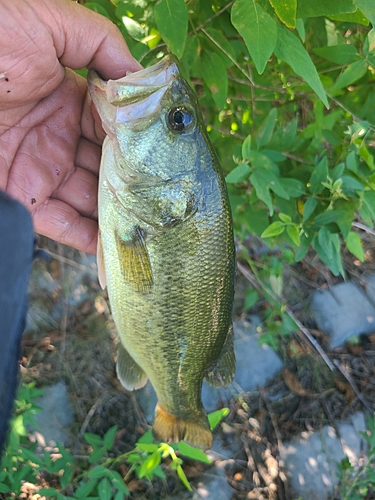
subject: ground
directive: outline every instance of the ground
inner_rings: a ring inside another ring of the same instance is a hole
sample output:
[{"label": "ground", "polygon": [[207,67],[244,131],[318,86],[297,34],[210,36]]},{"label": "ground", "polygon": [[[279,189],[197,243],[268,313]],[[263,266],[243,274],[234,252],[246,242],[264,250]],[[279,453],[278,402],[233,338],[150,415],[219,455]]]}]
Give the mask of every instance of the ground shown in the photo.
[{"label": "ground", "polygon": [[[360,338],[359,343],[346,345],[332,352],[328,350],[328,339],[318,330],[308,307],[309,300],[314,290],[329,287],[343,280],[339,277],[335,277],[312,253],[302,262],[286,268],[284,272],[284,297],[293,312],[321,344],[327,355],[340,361],[350,376],[350,381],[338,371],[332,372],[321,357],[300,332],[279,340],[279,353],[284,362],[284,370],[265,387],[250,393],[245,393],[230,403],[230,413],[223,424],[215,431],[219,446],[233,454],[222,461],[230,485],[234,491],[232,499],[291,499],[286,479],[279,461],[279,446],[305,430],[316,429],[328,424],[334,427],[338,421],[359,410],[364,411],[363,399],[371,410],[375,411],[374,383],[375,334]],[[29,327],[23,342],[22,377],[25,382],[35,381],[38,387],[44,387],[62,380],[67,384],[75,415],[75,423],[70,427],[73,453],[78,456],[88,452],[82,442],[83,432],[90,432],[102,435],[115,423],[120,427],[116,437],[115,452],[122,453],[131,449],[136,441],[149,427],[135,395],[123,389],[115,376],[116,333],[107,303],[106,292],[101,290],[97,281],[95,259],[43,238],[39,245],[51,251],[52,261],[35,261],[30,288],[30,308]],[[174,473],[170,471],[166,480],[151,483],[133,478],[128,485],[134,499],[179,498],[183,490]],[[366,261],[362,264],[348,253],[344,255],[345,268],[349,279],[359,283],[363,271],[373,271],[375,267],[375,253],[372,249],[374,236],[365,235]],[[235,314],[237,319],[256,313],[262,317],[264,302],[260,301],[249,311],[242,313],[244,290],[248,285],[244,276],[238,278]],[[190,462],[184,470],[190,480],[197,479],[209,467]],[[125,475],[128,469],[123,465],[121,472]],[[356,392],[362,396],[362,402]]]}]

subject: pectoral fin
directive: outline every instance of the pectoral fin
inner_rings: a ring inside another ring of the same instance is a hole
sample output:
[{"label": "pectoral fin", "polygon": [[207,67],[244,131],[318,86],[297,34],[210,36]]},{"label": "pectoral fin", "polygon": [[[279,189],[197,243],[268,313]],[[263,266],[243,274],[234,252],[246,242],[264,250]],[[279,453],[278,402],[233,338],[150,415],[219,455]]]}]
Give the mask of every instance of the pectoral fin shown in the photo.
[{"label": "pectoral fin", "polygon": [[128,284],[129,284],[138,292],[146,292],[150,290],[153,282],[152,270],[147,248],[140,229],[136,228],[134,233],[128,241],[123,240],[116,232],[116,242],[122,270],[124,278]]},{"label": "pectoral fin", "polygon": [[228,332],[226,341],[222,349],[221,354],[216,364],[213,369],[208,371],[205,377],[206,381],[211,385],[217,387],[225,387],[230,384],[233,379],[235,372],[235,358],[233,340],[233,327],[231,324]]},{"label": "pectoral fin", "polygon": [[97,247],[97,258],[98,278],[99,282],[102,289],[105,289],[107,285],[106,274],[104,260],[104,259],[101,236],[101,232],[99,231]]},{"label": "pectoral fin", "polygon": [[123,386],[128,390],[134,390],[139,389],[145,385],[147,381],[148,377],[142,369],[130,355],[121,343],[118,343],[118,355],[116,367],[117,376]]}]

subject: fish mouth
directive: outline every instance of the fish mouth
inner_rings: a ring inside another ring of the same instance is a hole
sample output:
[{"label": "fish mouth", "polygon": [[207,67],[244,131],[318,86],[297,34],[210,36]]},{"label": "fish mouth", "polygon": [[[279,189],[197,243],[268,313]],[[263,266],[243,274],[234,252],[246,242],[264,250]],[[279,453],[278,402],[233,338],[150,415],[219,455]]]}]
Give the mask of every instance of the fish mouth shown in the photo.
[{"label": "fish mouth", "polygon": [[117,108],[116,119],[117,122],[127,122],[137,120],[155,114],[159,108],[161,100],[167,89],[172,85],[179,73],[177,63],[177,59],[171,55],[167,55],[159,62],[152,66],[137,72],[128,74],[124,77],[117,80],[102,80],[94,70],[90,70],[88,76],[89,88],[95,104],[100,106],[99,100],[105,99],[109,104]]}]

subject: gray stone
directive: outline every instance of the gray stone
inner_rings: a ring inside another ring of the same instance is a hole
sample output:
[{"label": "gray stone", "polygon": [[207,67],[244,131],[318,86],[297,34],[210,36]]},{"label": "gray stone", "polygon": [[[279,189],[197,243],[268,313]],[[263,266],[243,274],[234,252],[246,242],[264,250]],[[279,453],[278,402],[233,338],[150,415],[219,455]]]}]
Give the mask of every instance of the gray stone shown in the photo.
[{"label": "gray stone", "polygon": [[362,285],[367,296],[371,303],[375,306],[375,273],[365,272],[361,277],[361,285]]},{"label": "gray stone", "polygon": [[249,325],[245,322],[237,322],[234,324],[235,338],[235,352],[237,363],[237,367],[235,377],[235,384],[245,392],[256,390],[259,386],[263,387],[270,380],[280,371],[283,365],[281,360],[274,350],[267,345],[259,345],[260,335],[254,325]]},{"label": "gray stone", "polygon": [[199,480],[196,486],[196,490],[193,495],[192,500],[209,500],[213,499],[218,500],[231,500],[234,490],[229,485],[226,479],[225,471],[222,465],[216,465],[207,472],[202,474],[199,478]]},{"label": "gray stone", "polygon": [[375,331],[375,308],[360,288],[351,282],[347,282],[336,285],[329,290],[323,290],[315,292],[312,298],[310,307],[315,317],[319,329],[330,336],[330,347],[333,349],[344,344],[346,340],[353,336],[357,336]]},{"label": "gray stone", "polygon": [[194,500],[229,500],[232,498],[234,491],[229,485],[226,479],[226,476],[223,464],[212,466],[207,472],[201,474],[198,480],[191,483],[193,489],[193,493],[186,492],[181,492],[178,497],[169,497],[169,500],[181,500],[185,499]]},{"label": "gray stone", "polygon": [[221,439],[215,436],[214,437],[212,448],[208,451],[207,455],[213,462],[220,461],[228,459],[233,459],[236,455],[241,449],[241,444],[237,436],[234,433],[226,439],[227,443],[224,445]]},{"label": "gray stone", "polygon": [[293,497],[300,497],[312,500],[325,500],[333,497],[334,489],[338,482],[337,465],[347,456],[354,467],[358,463],[362,451],[365,446],[363,439],[358,432],[365,429],[364,415],[360,413],[353,416],[351,421],[339,424],[338,428],[340,437],[338,437],[333,427],[327,425],[318,432],[304,432],[298,437],[280,448],[280,455],[284,465]]},{"label": "gray stone", "polygon": [[67,388],[63,381],[46,388],[43,395],[39,401],[37,401],[37,405],[41,407],[42,411],[36,415],[36,421],[38,426],[38,430],[33,430],[32,433],[40,446],[44,447],[49,446],[53,446],[60,444],[67,446],[71,444],[69,434],[66,428],[74,422],[74,413],[73,408],[69,400]]}]

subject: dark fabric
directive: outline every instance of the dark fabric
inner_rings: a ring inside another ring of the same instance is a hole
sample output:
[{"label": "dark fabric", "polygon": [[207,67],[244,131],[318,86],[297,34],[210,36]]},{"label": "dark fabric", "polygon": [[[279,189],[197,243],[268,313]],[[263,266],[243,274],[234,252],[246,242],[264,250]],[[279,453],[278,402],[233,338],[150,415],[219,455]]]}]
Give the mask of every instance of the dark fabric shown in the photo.
[{"label": "dark fabric", "polygon": [[12,411],[18,376],[18,361],[20,357],[20,350],[22,335],[25,327],[27,308],[27,288],[30,274],[33,255],[33,245],[34,239],[31,218],[27,210],[19,203],[13,200],[0,190],[0,455],[3,448],[8,426],[9,417]]}]

